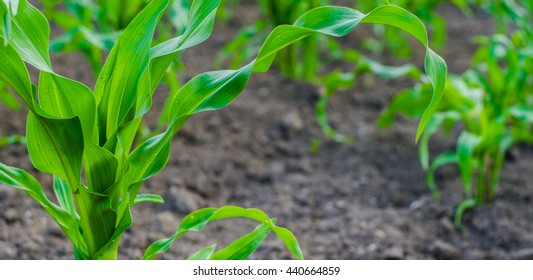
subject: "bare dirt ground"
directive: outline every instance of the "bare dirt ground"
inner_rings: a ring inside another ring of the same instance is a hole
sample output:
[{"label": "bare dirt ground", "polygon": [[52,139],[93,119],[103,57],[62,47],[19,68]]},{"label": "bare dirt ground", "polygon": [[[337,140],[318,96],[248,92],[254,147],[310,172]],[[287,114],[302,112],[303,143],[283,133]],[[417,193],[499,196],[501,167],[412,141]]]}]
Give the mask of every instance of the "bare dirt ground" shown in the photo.
[{"label": "bare dirt ground", "polygon": [[[391,129],[379,130],[374,126],[379,114],[397,91],[414,83],[408,80],[387,81],[378,79],[370,87],[358,87],[338,94],[332,99],[329,110],[332,122],[339,131],[354,135],[356,141],[350,145],[336,144],[322,135],[314,119],[314,106],[320,89],[300,82],[289,81],[273,69],[267,73],[254,75],[243,95],[227,108],[220,111],[203,113],[192,118],[174,140],[172,157],[167,168],[146,184],[143,192],[161,194],[167,203],[160,205],[138,205],[134,210],[134,226],[124,234],[119,257],[123,259],[140,259],[145,248],[153,241],[171,235],[181,219],[188,213],[202,207],[217,207],[228,204],[262,209],[295,233],[307,259],[533,259],[533,209],[531,205],[533,174],[530,169],[533,164],[533,148],[525,146],[516,147],[509,153],[495,203],[475,209],[464,216],[465,232],[456,231],[452,222],[454,209],[464,198],[457,170],[452,165],[438,171],[438,184],[442,192],[442,201],[434,201],[425,183],[425,175],[418,161],[415,139],[416,121],[400,118]],[[0,259],[72,259],[72,249],[66,237],[40,207],[28,195],[0,184]],[[449,43],[442,53],[452,72],[459,73],[466,68],[475,46],[470,41],[471,36],[491,33],[493,24],[486,18],[467,18],[452,7],[446,6],[440,11],[449,21]],[[162,259],[182,259],[197,250],[213,243],[224,245],[254,228],[254,223],[237,220],[212,223],[203,233],[190,233],[176,243]],[[227,25],[218,23],[212,38],[200,46],[187,51],[184,56],[188,80],[194,74],[209,70],[216,55],[213,49],[220,49],[249,18],[232,19]],[[82,57],[75,55],[53,56],[54,64],[58,72],[91,85],[95,82]],[[0,106],[0,134],[24,133],[26,112],[12,112]],[[36,175],[23,145],[12,145],[0,149],[0,160],[7,164],[30,170]],[[273,234],[251,258],[258,259],[284,259],[292,257]],[[448,138],[441,135],[432,142],[433,154],[454,148],[453,134]],[[364,30],[342,40],[343,45],[357,46]],[[309,142],[317,137],[321,144],[318,154],[309,153]],[[164,95],[157,95],[152,110],[160,110],[164,101]],[[419,49],[413,63],[421,65],[422,46],[414,45]],[[51,179],[41,173],[38,177],[48,189]],[[147,117],[147,123],[153,127],[156,117],[153,113]],[[244,6],[242,11],[255,10],[253,6]]]}]

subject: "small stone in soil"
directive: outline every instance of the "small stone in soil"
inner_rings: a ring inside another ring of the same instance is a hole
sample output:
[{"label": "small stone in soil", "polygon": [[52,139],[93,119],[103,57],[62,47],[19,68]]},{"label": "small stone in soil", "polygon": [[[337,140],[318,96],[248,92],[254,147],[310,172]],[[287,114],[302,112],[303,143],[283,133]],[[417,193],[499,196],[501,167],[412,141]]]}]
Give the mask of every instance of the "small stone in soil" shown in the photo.
[{"label": "small stone in soil", "polygon": [[5,260],[12,260],[16,258],[17,256],[17,252],[16,247],[7,243],[0,241],[0,259]]},{"label": "small stone in soil", "polygon": [[199,208],[199,204],[196,197],[195,197],[188,191],[182,188],[176,187],[174,186],[170,188],[168,195],[168,205],[172,211],[181,214],[188,214],[195,210]]},{"label": "small stone in soil", "polygon": [[430,246],[430,250],[434,257],[438,259],[453,259],[457,258],[459,254],[459,250],[451,244],[448,243],[441,240],[437,240],[432,244]]},{"label": "small stone in soil", "polygon": [[20,219],[21,218],[19,214],[15,209],[9,208],[3,213],[3,217],[8,223],[12,223]]}]

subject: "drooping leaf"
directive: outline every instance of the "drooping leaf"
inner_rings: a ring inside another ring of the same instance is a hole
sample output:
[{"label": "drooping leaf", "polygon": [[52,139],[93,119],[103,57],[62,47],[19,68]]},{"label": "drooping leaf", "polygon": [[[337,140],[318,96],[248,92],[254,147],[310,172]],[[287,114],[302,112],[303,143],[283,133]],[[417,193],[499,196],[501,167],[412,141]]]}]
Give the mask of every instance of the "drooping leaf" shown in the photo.
[{"label": "drooping leaf", "polygon": [[218,209],[216,208],[206,208],[198,210],[186,216],[179,225],[174,235],[170,238],[158,240],[150,245],[145,252],[143,259],[154,259],[158,255],[170,249],[174,241],[186,233],[190,231],[198,232],[203,230],[208,223],[218,220],[230,218],[246,218],[251,219],[263,224],[276,233],[279,238],[284,242],[287,247],[296,258],[301,259],[303,258],[300,248],[293,234],[285,228],[276,226],[265,213],[257,209],[248,209],[232,206],[225,206]]}]

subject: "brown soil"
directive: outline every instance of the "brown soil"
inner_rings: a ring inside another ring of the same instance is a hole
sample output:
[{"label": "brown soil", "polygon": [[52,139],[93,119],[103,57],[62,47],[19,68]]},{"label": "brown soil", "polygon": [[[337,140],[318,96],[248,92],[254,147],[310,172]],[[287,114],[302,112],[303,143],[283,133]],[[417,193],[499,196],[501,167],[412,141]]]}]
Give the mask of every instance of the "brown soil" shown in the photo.
[{"label": "brown soil", "polygon": [[[350,145],[336,144],[322,135],[314,119],[314,106],[319,90],[313,86],[285,79],[274,69],[265,74],[255,74],[242,96],[226,109],[194,116],[174,140],[173,153],[168,166],[158,175],[146,183],[143,192],[161,194],[167,203],[160,205],[139,204],[134,210],[134,226],[124,234],[119,257],[123,259],[140,259],[145,248],[153,241],[171,235],[181,218],[188,213],[202,207],[217,207],[228,204],[262,209],[296,234],[307,259],[506,259],[533,258],[533,208],[529,205],[533,192],[533,173],[528,172],[533,163],[533,149],[524,146],[512,149],[504,168],[495,203],[475,209],[464,216],[465,233],[457,232],[452,221],[455,207],[464,199],[461,182],[455,167],[442,168],[438,173],[438,184],[442,192],[442,201],[434,201],[425,183],[425,175],[418,162],[415,138],[416,122],[402,118],[390,129],[378,130],[374,124],[382,110],[398,90],[413,85],[409,80],[388,81],[377,79],[370,87],[358,87],[337,95],[332,99],[329,110],[332,122],[339,131],[354,135],[356,141]],[[23,192],[1,185],[0,190],[0,259],[72,259],[72,250],[66,237],[40,207]],[[441,12],[449,21],[449,46],[442,52],[452,72],[458,73],[466,68],[474,47],[469,41],[472,36],[491,33],[492,29],[490,21],[478,18],[468,19],[453,7],[445,6]],[[254,224],[247,221],[216,221],[202,233],[190,233],[176,243],[163,259],[183,259],[196,250],[214,243],[224,245],[253,228]],[[232,37],[243,23],[243,18],[225,25],[219,23],[211,40],[184,53],[187,77],[208,70],[219,48]],[[82,57],[75,55],[54,56],[54,64],[58,72],[92,85],[93,79]],[[0,159],[4,163],[26,169],[35,174],[23,145],[11,145],[0,149]],[[1,107],[0,135],[25,132],[25,112],[13,112]],[[270,236],[252,258],[259,259],[284,259],[292,257],[275,236]],[[454,148],[453,135],[448,138],[440,136],[432,142],[432,155]],[[310,140],[320,139],[320,150],[315,156],[309,152]],[[159,110],[164,102],[163,95],[155,98],[153,110]],[[41,174],[37,177],[49,189],[50,176]],[[361,33],[356,32],[342,43],[357,42]],[[153,127],[156,115],[148,115],[147,122]],[[247,5],[244,10],[255,10]]]}]

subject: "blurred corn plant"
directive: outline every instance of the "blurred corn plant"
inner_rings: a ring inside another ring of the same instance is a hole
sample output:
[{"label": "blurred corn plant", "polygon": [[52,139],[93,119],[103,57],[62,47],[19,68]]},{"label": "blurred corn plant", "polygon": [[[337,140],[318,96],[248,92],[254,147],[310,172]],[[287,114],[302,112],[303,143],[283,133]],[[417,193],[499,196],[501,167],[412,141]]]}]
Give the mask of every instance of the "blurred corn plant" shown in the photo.
[{"label": "blurred corn plant", "polygon": [[[432,118],[422,136],[419,154],[422,165],[427,172],[427,182],[436,199],[440,198],[435,179],[435,169],[447,164],[454,164],[458,166],[465,193],[467,199],[458,206],[455,217],[456,227],[461,227],[462,217],[465,211],[480,204],[490,203],[494,200],[506,152],[513,146],[519,143],[533,143],[533,77],[533,38],[529,26],[514,31],[510,37],[503,34],[477,38],[480,47],[475,54],[470,68],[461,75],[454,75],[449,77],[444,97],[436,113]],[[380,118],[380,126],[389,126],[393,121],[394,115],[399,113],[411,117],[417,117],[421,114],[420,110],[412,110],[428,101],[425,95],[432,88],[422,85],[418,86],[397,96]],[[429,148],[429,139],[440,130],[448,133],[458,126],[462,129],[458,137],[455,150],[438,155],[430,161]]]},{"label": "blurred corn plant", "polygon": [[[137,145],[133,144],[142,118],[151,108],[153,94],[172,62],[178,58],[183,50],[201,43],[210,36],[220,0],[197,0],[192,2],[187,26],[183,34],[157,44],[152,41],[157,27],[171,0],[153,0],[134,18],[119,36],[98,76],[94,90],[78,82],[61,76],[54,72],[49,55],[49,26],[45,17],[33,6],[23,1],[0,2],[0,15],[9,15],[2,17],[0,33],[4,43],[0,45],[0,78],[10,85],[29,109],[26,131],[28,152],[33,165],[40,171],[53,175],[53,188],[58,204],[49,199],[40,183],[26,171],[0,163],[0,181],[28,193],[47,211],[72,242],[76,259],[116,259],[121,235],[133,224],[132,207],[139,202],[162,203],[162,198],[157,195],[140,193],[144,182],[162,170],[169,161],[173,137],[192,115],[203,111],[220,109],[230,104],[243,90],[253,72],[265,72],[270,68],[278,51],[308,36],[320,33],[338,37],[346,35],[360,23],[389,24],[404,29],[420,41],[426,48],[426,70],[433,84],[432,99],[422,118],[417,136],[422,132],[441,99],[446,79],[446,66],[443,60],[429,48],[425,27],[419,19],[404,9],[394,6],[381,6],[366,14],[347,8],[330,6],[314,9],[301,16],[294,24],[276,27],[268,37],[254,60],[237,70],[223,70],[203,73],[193,78],[173,95],[166,127],[163,132]],[[298,242],[289,230],[275,225],[276,221],[257,209],[245,209],[233,206],[199,209],[185,217],[171,237],[154,242],[145,250],[144,259],[152,259],[170,249],[175,240],[190,231],[202,231],[209,222],[229,218],[247,218],[261,223],[255,230],[216,252],[216,246],[207,247],[190,257],[194,259],[243,259],[253,253],[270,231],[275,232],[297,259],[303,258]],[[40,71],[37,85],[31,82],[27,64]]]},{"label": "blurred corn plant", "polygon": [[493,18],[496,24],[496,33],[501,33],[508,34],[510,26],[519,26],[523,29],[531,26],[531,16],[533,13],[533,2],[529,0],[468,0],[471,7],[480,9]]}]

